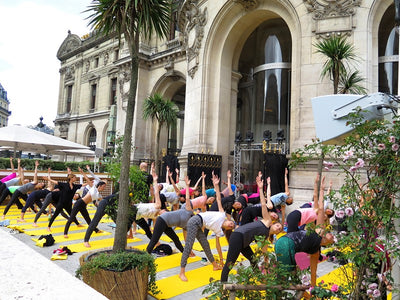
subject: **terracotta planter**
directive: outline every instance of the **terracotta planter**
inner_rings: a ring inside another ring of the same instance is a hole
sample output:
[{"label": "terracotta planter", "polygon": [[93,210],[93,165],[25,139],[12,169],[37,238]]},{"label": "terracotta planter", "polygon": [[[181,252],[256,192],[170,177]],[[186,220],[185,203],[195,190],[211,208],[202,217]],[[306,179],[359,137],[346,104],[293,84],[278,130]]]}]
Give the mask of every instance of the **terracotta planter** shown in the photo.
[{"label": "terracotta planter", "polygon": [[[117,300],[122,299],[132,300],[133,299],[143,300],[147,299],[148,289],[148,280],[149,276],[147,267],[142,270],[134,269],[123,271],[123,272],[111,270],[101,269],[92,274],[88,272],[83,272],[82,277],[83,281],[90,286],[108,298]],[[82,265],[92,257],[101,253],[110,251],[112,250],[103,250],[99,252],[89,253],[80,257],[80,264]]]}]

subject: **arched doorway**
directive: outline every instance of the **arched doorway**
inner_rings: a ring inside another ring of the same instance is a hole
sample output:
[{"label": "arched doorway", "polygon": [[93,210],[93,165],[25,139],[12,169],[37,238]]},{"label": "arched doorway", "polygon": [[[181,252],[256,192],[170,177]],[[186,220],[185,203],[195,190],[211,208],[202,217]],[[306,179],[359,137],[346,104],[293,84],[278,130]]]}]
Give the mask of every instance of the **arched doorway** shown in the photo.
[{"label": "arched doorway", "polygon": [[181,151],[183,143],[184,122],[185,108],[185,97],[186,87],[184,84],[173,96],[171,100],[176,104],[179,110],[176,124],[171,125],[168,129],[167,155],[171,155],[178,156]]},{"label": "arched doorway", "polygon": [[[262,142],[264,131],[269,130],[272,134],[273,143],[278,137],[278,133],[284,136],[284,143],[289,144],[290,112],[291,53],[292,45],[289,28],[283,20],[278,18],[263,22],[252,32],[243,46],[239,61],[239,72],[242,76],[238,86],[236,125],[236,131],[240,131],[243,137],[249,129],[253,133],[255,141]],[[256,174],[263,161],[262,152],[246,152],[242,154],[241,165],[241,179],[244,184],[253,181],[252,174]]]},{"label": "arched doorway", "polygon": [[399,58],[399,34],[394,21],[394,16],[395,12],[394,5],[391,5],[386,11],[382,18],[379,26],[378,39],[379,75],[379,92],[381,92],[398,95],[398,73],[399,66],[398,62]]},{"label": "arched doorway", "polygon": [[96,144],[97,134],[96,129],[92,127],[92,128],[89,129],[88,140],[88,144],[87,144],[90,149],[90,150],[94,151],[96,148]]}]

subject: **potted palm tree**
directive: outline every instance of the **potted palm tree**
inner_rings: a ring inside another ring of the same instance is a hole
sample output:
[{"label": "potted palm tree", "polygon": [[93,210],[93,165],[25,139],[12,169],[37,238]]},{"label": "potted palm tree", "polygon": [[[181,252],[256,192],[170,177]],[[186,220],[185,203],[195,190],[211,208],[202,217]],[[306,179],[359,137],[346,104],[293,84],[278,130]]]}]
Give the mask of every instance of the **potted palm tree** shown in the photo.
[{"label": "potted palm tree", "polygon": [[[90,5],[86,11],[92,14],[87,18],[92,29],[99,35],[107,36],[116,35],[121,41],[123,38],[128,46],[130,57],[130,88],[127,103],[125,126],[123,135],[122,154],[120,162],[120,169],[118,181],[120,187],[119,192],[114,243],[111,256],[118,255],[122,252],[126,252],[127,242],[126,230],[128,226],[131,205],[130,192],[135,193],[130,190],[130,169],[132,141],[132,134],[133,120],[135,113],[136,94],[138,78],[139,58],[139,43],[140,37],[149,41],[154,33],[158,38],[166,37],[169,31],[171,16],[172,0],[123,0],[119,1],[109,0],[94,0]],[[118,272],[120,270],[109,265],[105,265],[95,262],[99,269],[109,269],[113,268]],[[132,261],[129,267],[134,269],[137,265],[130,258],[123,261]],[[127,293],[129,299],[138,299],[133,292]],[[130,277],[131,284],[124,288],[132,287],[135,290],[135,285],[131,283],[137,279]],[[112,280],[118,280],[121,276],[113,274]],[[112,259],[109,255],[107,259],[99,259],[102,263]],[[151,269],[151,264],[148,262],[148,268]],[[115,288],[121,284],[117,282]]]}]

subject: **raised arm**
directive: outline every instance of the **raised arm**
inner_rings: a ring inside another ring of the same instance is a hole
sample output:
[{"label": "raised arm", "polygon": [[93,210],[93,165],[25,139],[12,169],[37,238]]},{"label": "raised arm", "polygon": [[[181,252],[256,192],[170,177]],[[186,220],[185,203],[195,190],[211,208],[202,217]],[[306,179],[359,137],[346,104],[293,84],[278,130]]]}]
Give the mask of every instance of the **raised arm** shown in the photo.
[{"label": "raised arm", "polygon": [[172,175],[173,175],[171,171],[170,172],[168,168],[168,176],[172,185],[173,185],[175,192],[178,196],[180,195],[180,191],[176,185],[174,180],[173,179]]},{"label": "raised arm", "polygon": [[284,178],[285,186],[285,191],[286,195],[288,195],[289,197],[290,192],[288,182],[288,170],[289,169],[285,168],[285,174]]},{"label": "raised arm", "polygon": [[206,175],[203,171],[201,176],[202,182],[202,196],[203,196],[207,197],[205,185],[205,181]]},{"label": "raised arm", "polygon": [[229,169],[227,172],[227,185],[229,193],[229,195],[233,195],[233,193],[231,183],[231,172]]},{"label": "raised arm", "polygon": [[317,174],[317,175],[314,182],[313,200],[313,207],[316,212],[317,214],[319,210],[319,205],[318,196],[319,198],[318,192],[319,174]]},{"label": "raised arm", "polygon": [[157,209],[161,208],[161,201],[159,193],[158,183],[158,175],[154,172],[156,171],[152,170],[153,184],[154,192],[155,206]]},{"label": "raised arm", "polygon": [[179,181],[179,169],[177,168],[175,169],[176,175],[176,177],[175,182],[178,183]]},{"label": "raised arm", "polygon": [[92,172],[89,165],[86,165],[86,168],[87,170],[91,175],[94,179],[94,183],[95,187],[101,180],[100,177],[99,177]]},{"label": "raised arm", "polygon": [[197,189],[198,185],[202,179],[203,177],[201,176],[205,173],[203,171],[202,174],[197,181],[194,187],[193,188],[195,191]]},{"label": "raised arm", "polygon": [[10,157],[10,163],[11,171],[12,173],[16,170],[14,170],[13,157]]},{"label": "raised arm", "polygon": [[169,179],[170,175],[170,170],[168,165],[166,165],[166,182],[168,185],[171,184]]},{"label": "raised arm", "polygon": [[91,180],[89,178],[83,171],[79,166],[78,169],[80,173],[85,179],[88,185],[91,187],[93,186],[93,184]]},{"label": "raised arm", "polygon": [[218,206],[218,211],[220,212],[224,212],[224,209],[222,205],[221,199],[221,195],[219,185],[220,180],[216,174],[215,176],[213,171],[212,173],[213,179],[213,183],[216,194],[216,198]]},{"label": "raised arm", "polygon": [[39,163],[36,159],[35,164],[34,174],[33,181],[30,183],[37,184],[38,182],[37,171]]},{"label": "raised arm", "polygon": [[325,176],[323,176],[321,182],[320,190],[319,199],[318,203],[319,207],[317,214],[317,226],[320,225],[324,224],[325,220],[324,203],[324,198],[325,180]]},{"label": "raised arm", "polygon": [[190,200],[190,190],[189,192],[190,185],[190,181],[188,177],[189,176],[185,176],[186,191],[185,194],[185,209],[190,211],[192,208]]},{"label": "raised arm", "polygon": [[[263,181],[261,175],[260,177],[261,172],[259,172],[259,174],[256,179],[257,185],[259,188],[261,192],[260,193],[260,201],[262,209],[263,224],[264,223],[269,228],[272,223],[272,221],[269,212],[268,212],[266,200],[263,192]],[[271,193],[270,184],[270,177],[268,177],[267,180],[267,201],[270,202]]]}]

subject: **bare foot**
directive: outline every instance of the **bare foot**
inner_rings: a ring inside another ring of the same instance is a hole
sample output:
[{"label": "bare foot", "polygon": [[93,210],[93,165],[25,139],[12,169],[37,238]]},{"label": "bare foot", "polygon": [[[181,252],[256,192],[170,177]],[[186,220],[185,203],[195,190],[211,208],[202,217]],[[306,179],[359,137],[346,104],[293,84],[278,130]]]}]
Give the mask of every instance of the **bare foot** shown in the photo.
[{"label": "bare foot", "polygon": [[17,223],[22,223],[27,222],[23,219],[17,219]]},{"label": "bare foot", "polygon": [[36,224],[38,223],[33,223],[32,226],[35,227],[40,227]]},{"label": "bare foot", "polygon": [[183,281],[187,282],[188,280],[184,273],[182,274],[181,272],[179,275],[179,278]]},{"label": "bare foot", "polygon": [[51,228],[49,226],[47,229],[48,232],[51,232]]},{"label": "bare foot", "polygon": [[129,239],[133,239],[134,238],[132,234],[128,234],[130,235],[127,235],[128,240]]},{"label": "bare foot", "polygon": [[196,255],[192,250],[189,256],[190,257],[196,257]]},{"label": "bare foot", "polygon": [[77,227],[84,227],[84,225],[82,224],[78,224]]},{"label": "bare foot", "polygon": [[68,235],[64,235],[64,238],[68,239]]},{"label": "bare foot", "polygon": [[4,220],[5,219],[5,215],[2,215],[2,220]]},{"label": "bare foot", "polygon": [[99,233],[97,234],[102,233],[104,232],[101,230],[99,230],[95,233]]},{"label": "bare foot", "polygon": [[90,242],[84,242],[84,246],[88,248],[89,248],[92,246],[88,243]]}]

